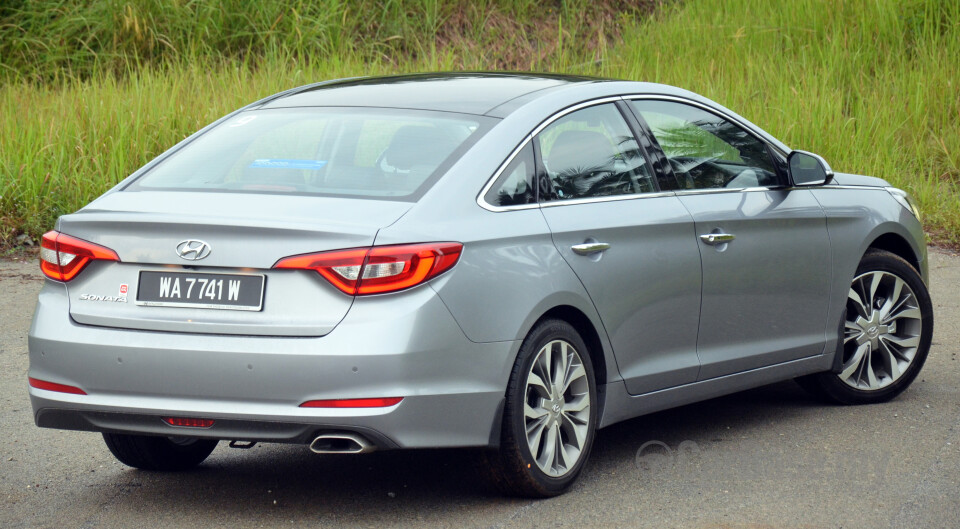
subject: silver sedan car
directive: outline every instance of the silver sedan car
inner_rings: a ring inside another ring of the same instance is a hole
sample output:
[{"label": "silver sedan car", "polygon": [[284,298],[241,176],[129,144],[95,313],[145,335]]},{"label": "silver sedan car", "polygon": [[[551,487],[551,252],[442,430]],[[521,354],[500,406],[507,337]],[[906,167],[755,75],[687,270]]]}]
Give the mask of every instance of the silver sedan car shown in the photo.
[{"label": "silver sedan car", "polygon": [[158,471],[188,469],[203,462],[219,441],[300,443],[321,454],[432,447],[478,447],[491,481],[510,494],[543,497],[567,491],[585,466],[597,428],[652,412],[793,377],[818,396],[849,404],[880,402],[897,396],[917,377],[929,350],[933,326],[924,235],[909,195],[877,178],[832,172],[823,158],[787,146],[725,107],[685,90],[657,84],[543,75],[501,74],[432,74],[340,80],[298,87],[250,104],[190,136],[76,213],[63,216],[42,241],[43,286],[29,335],[29,389],[37,426],[101,432],[111,453],[130,466]]}]

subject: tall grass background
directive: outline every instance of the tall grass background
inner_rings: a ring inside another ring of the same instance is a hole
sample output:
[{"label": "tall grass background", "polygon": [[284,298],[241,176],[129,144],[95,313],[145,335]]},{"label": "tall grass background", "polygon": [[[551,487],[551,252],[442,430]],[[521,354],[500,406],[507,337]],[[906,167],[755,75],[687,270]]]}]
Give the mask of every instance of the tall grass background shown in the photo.
[{"label": "tall grass background", "polygon": [[0,246],[9,245],[23,232],[34,238],[52,226],[57,215],[72,212],[193,131],[242,104],[293,86],[337,77],[443,70],[517,69],[585,74],[668,83],[694,90],[738,111],[791,146],[823,154],[837,171],[877,175],[915,194],[933,242],[960,245],[960,3],[931,0],[794,0],[786,3],[761,0],[694,0],[662,2],[483,0],[474,3],[419,0],[290,2],[222,0],[62,1],[20,0],[0,6]]}]

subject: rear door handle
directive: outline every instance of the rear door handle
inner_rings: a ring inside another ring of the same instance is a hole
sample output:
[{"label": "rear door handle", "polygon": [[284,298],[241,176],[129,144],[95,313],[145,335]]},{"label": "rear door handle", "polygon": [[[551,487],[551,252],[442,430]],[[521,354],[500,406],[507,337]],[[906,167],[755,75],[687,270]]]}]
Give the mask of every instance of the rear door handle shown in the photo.
[{"label": "rear door handle", "polygon": [[729,242],[735,240],[735,235],[731,234],[723,233],[710,233],[706,234],[700,235],[700,239],[705,243],[711,245],[716,245]]},{"label": "rear door handle", "polygon": [[610,244],[602,242],[593,242],[591,243],[584,243],[571,246],[572,251],[578,255],[585,256],[593,253],[605,251],[610,248]]}]

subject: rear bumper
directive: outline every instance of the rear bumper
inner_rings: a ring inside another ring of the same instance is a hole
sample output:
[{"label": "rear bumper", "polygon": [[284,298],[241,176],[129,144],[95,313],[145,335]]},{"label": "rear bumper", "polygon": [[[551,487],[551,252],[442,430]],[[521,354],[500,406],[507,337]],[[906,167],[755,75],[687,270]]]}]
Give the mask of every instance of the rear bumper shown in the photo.
[{"label": "rear bumper", "polygon": [[[69,320],[67,295],[62,285],[49,281],[41,292],[29,337],[30,377],[82,388],[88,395],[76,395],[29,388],[37,426],[68,429],[279,442],[306,442],[324,431],[357,431],[382,448],[481,446],[490,444],[518,342],[470,343],[432,289],[420,288],[392,295],[357,299],[346,318],[327,336],[315,338],[207,335],[137,331],[81,325]],[[299,408],[306,400],[403,396],[401,403],[386,408],[344,409]],[[215,419],[214,426],[208,429],[170,427],[160,419],[169,416]]]},{"label": "rear bumper", "polygon": [[354,425],[348,427],[335,423],[325,425],[306,422],[284,422],[259,419],[217,419],[213,427],[204,429],[174,428],[161,421],[159,415],[118,412],[90,411],[63,408],[58,401],[34,400],[40,407],[35,416],[35,423],[41,427],[60,429],[128,434],[169,436],[176,435],[242,441],[308,444],[320,434],[348,431],[359,434],[379,449],[391,449],[401,447],[397,443],[379,431]]}]

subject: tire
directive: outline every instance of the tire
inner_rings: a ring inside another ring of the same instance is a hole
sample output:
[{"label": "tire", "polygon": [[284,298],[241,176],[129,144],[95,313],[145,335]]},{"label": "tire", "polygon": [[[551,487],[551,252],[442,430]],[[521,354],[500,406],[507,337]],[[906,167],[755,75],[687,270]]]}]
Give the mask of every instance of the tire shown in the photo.
[{"label": "tire", "polygon": [[[485,467],[493,484],[507,495],[539,498],[555,496],[567,491],[581,473],[588,458],[595,434],[598,407],[594,374],[588,350],[582,338],[569,323],[559,320],[544,320],[532,329],[521,346],[507,387],[499,450],[485,453]],[[569,381],[561,394],[552,386],[561,370]]]},{"label": "tire", "polygon": [[217,445],[218,440],[175,437],[162,437],[104,433],[104,440],[111,453],[121,462],[129,466],[150,471],[180,471],[194,468],[205,460]]},{"label": "tire", "polygon": [[888,401],[903,392],[914,380],[922,368],[928,354],[933,332],[934,317],[929,293],[918,272],[904,259],[887,251],[871,249],[864,256],[851,283],[841,335],[843,342],[836,354],[841,355],[840,372],[823,372],[796,379],[800,386],[818,397],[842,404],[866,404]]}]

